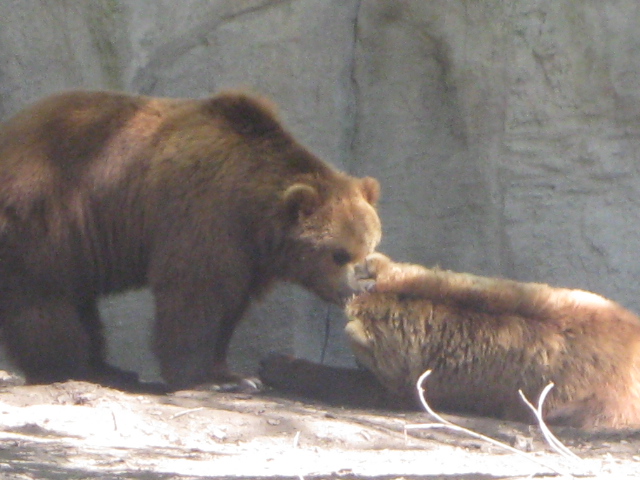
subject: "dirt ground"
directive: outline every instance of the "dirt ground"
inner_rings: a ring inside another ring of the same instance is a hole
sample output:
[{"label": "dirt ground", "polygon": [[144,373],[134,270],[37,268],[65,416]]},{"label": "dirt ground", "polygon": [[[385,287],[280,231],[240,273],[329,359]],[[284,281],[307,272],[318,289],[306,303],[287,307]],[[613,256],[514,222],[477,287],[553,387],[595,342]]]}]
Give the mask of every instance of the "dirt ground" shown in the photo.
[{"label": "dirt ground", "polygon": [[640,478],[640,432],[590,435],[570,430],[558,431],[560,438],[582,460],[569,460],[551,450],[535,427],[485,419],[445,416],[450,420],[518,448],[530,457],[510,452],[481,440],[444,429],[405,430],[405,425],[428,422],[427,414],[353,410],[329,407],[277,396],[274,391],[255,396],[196,391],[187,391],[161,396],[128,394],[83,382],[69,382],[45,386],[3,386],[0,392],[0,478],[14,480],[41,479],[142,479],[261,478],[483,479],[514,478]]}]

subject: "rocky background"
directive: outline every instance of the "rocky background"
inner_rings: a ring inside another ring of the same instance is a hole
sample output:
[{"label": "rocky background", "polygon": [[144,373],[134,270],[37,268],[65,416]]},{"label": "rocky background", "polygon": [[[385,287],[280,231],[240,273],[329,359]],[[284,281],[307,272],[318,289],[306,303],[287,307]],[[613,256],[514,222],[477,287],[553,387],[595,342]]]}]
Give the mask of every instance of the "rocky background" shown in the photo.
[{"label": "rocky background", "polygon": [[[205,96],[221,88],[245,86],[271,97],[281,106],[283,120],[298,137],[319,155],[353,174],[377,176],[384,187],[380,211],[385,230],[381,249],[397,259],[452,269],[581,288],[599,292],[640,313],[640,220],[640,3],[635,0],[430,0],[56,0],[5,0],[0,3],[0,118],[5,118],[39,97],[68,88],[113,89],[163,96]],[[237,334],[232,356],[236,367],[250,373],[268,351],[279,350],[334,364],[347,364],[352,360],[341,338],[342,313],[294,287],[283,286],[256,308]],[[149,292],[105,299],[102,310],[109,323],[112,361],[154,377],[156,368],[145,344],[154,304]]]}]

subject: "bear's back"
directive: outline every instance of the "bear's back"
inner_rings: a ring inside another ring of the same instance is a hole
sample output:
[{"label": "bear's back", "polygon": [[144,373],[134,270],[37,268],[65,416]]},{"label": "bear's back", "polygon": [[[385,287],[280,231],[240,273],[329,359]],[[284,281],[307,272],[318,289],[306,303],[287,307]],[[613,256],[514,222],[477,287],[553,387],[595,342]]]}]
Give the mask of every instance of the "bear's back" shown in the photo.
[{"label": "bear's back", "polygon": [[[290,227],[289,211],[282,209],[282,194],[294,182],[311,182],[322,199],[345,192],[355,183],[306,150],[282,127],[272,106],[267,101],[241,92],[226,92],[204,99],[157,98],[102,91],[71,91],[45,98],[12,117],[0,129],[0,259],[0,276],[11,277],[17,272],[31,271],[32,276],[43,277],[52,271],[65,271],[77,281],[79,270],[102,292],[138,285],[145,280],[148,253],[162,243],[168,249],[185,230],[194,232],[190,235],[208,239],[210,232],[224,232],[237,243],[260,241],[270,234],[278,238],[259,246],[244,246],[244,251],[261,251],[281,242],[281,230]],[[125,273],[135,269],[135,282]],[[187,243],[203,243],[191,238]]]},{"label": "bear's back", "polygon": [[48,97],[20,112],[5,123],[0,131],[0,186],[5,187],[13,182],[23,182],[30,178],[32,182],[57,182],[63,184],[80,176],[88,165],[96,163],[102,152],[119,133],[127,130],[134,133],[130,125],[142,116],[160,118],[161,112],[158,100],[112,92],[73,91]]}]

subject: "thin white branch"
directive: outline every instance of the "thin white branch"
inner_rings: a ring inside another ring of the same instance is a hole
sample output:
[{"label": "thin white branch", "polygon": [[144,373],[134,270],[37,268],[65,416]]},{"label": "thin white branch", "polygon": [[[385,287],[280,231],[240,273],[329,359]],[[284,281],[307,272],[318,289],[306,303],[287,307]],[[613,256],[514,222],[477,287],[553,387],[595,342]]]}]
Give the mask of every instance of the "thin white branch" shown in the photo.
[{"label": "thin white branch", "polygon": [[454,431],[463,433],[472,437],[486,442],[521,456],[558,474],[572,476],[570,472],[563,471],[538,459],[537,458],[509,445],[455,424],[443,418],[432,409],[427,403],[425,389],[422,384],[433,371],[428,370],[419,377],[416,385],[419,395],[420,400],[426,412],[434,418],[439,423],[417,424],[406,425],[404,430],[419,429],[448,429]]},{"label": "thin white branch", "polygon": [[175,414],[170,417],[171,420],[185,415],[200,411],[205,409],[205,407],[199,407],[195,408],[184,410]]},{"label": "thin white branch", "polygon": [[544,402],[548,394],[554,386],[554,383],[549,383],[543,390],[540,395],[537,408],[529,401],[521,390],[519,390],[519,394],[523,401],[530,409],[534,414],[538,422],[541,431],[545,439],[552,449],[564,457],[576,461],[580,462],[583,460],[575,454],[564,445],[551,431],[546,424],[543,418],[543,408]]}]

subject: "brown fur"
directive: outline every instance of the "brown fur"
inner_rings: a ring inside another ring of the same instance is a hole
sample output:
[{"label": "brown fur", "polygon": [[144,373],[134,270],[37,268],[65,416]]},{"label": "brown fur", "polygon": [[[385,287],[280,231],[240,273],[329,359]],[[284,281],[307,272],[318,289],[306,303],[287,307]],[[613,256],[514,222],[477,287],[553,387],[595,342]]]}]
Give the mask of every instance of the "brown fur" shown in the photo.
[{"label": "brown fur", "polygon": [[106,92],[72,92],[50,97],[21,112],[3,126],[0,136],[0,322],[8,351],[32,384],[76,378],[120,386],[135,382],[135,375],[107,366],[96,301],[100,295],[150,285],[156,300],[155,348],[164,378],[172,389],[207,383],[238,380],[226,367],[227,350],[232,331],[252,300],[259,297],[277,280],[299,283],[329,301],[338,302],[361,286],[354,276],[354,266],[372,252],[380,239],[380,223],[374,208],[379,186],[372,178],[356,179],[339,172],[307,151],[282,127],[269,103],[242,93],[228,92],[203,100],[153,98]]},{"label": "brown fur", "polygon": [[[346,329],[357,359],[372,372],[399,406],[416,403],[416,380],[426,369],[434,370],[426,383],[426,396],[432,408],[453,412],[464,412],[529,422],[535,420],[518,395],[519,388],[534,401],[549,381],[555,384],[545,403],[545,417],[548,422],[586,428],[640,428],[640,319],[617,304],[588,292],[458,273],[393,262],[376,253],[369,260],[369,269],[376,277],[375,290],[357,296],[347,304],[346,311],[350,319]],[[268,384],[295,365],[297,373],[309,382],[314,380],[311,365],[300,360],[284,366],[280,364],[264,365]],[[341,386],[331,383],[331,391],[350,389],[346,381]]]}]

